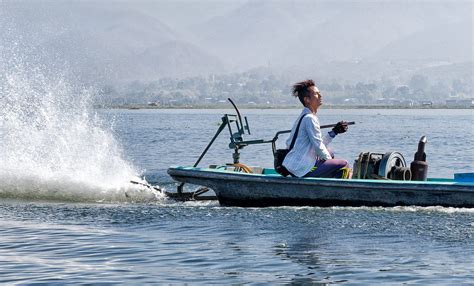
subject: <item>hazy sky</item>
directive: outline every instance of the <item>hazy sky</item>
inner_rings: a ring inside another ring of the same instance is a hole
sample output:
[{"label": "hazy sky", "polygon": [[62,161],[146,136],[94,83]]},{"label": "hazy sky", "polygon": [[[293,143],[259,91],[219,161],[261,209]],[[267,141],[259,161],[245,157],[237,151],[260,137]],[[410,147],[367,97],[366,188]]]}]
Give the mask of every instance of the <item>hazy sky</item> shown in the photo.
[{"label": "hazy sky", "polygon": [[13,50],[48,61],[67,62],[72,68],[89,77],[108,78],[115,80],[150,79],[163,76],[174,76],[183,77],[202,74],[235,72],[261,67],[282,72],[297,69],[304,71],[318,66],[328,70],[342,63],[346,65],[345,71],[351,71],[347,65],[355,63],[374,64],[378,66],[371,69],[376,73],[390,69],[390,63],[416,63],[421,67],[468,62],[473,61],[473,2],[469,1],[264,1],[123,1],[4,1],[0,1],[0,35],[3,39],[0,45],[6,55]]}]

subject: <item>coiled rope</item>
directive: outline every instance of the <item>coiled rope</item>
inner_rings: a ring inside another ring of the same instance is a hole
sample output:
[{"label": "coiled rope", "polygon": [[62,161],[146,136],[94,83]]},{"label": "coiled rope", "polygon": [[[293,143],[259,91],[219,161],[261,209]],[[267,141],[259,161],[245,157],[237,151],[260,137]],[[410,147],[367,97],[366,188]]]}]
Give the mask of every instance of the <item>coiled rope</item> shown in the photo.
[{"label": "coiled rope", "polygon": [[241,171],[245,173],[253,173],[253,169],[250,167],[244,164],[240,163],[234,163],[236,164],[231,164],[228,166],[233,166],[235,167],[235,171]]}]

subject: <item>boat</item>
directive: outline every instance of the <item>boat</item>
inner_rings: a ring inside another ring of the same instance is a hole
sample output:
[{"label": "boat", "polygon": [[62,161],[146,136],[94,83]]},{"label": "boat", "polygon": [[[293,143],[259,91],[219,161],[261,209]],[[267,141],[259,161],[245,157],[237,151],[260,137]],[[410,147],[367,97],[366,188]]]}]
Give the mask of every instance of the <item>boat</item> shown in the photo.
[{"label": "boat", "polygon": [[245,173],[241,171],[229,170],[226,165],[213,168],[179,167],[172,167],[168,169],[168,173],[175,181],[203,186],[213,190],[220,204],[227,206],[254,207],[283,206],[320,206],[324,207],[333,206],[430,206],[463,207],[474,208],[474,181],[459,179],[466,177],[474,178],[474,173],[458,174],[453,179],[431,178],[424,181],[408,181],[364,179],[301,178],[283,177],[272,169],[263,169],[263,173]]},{"label": "boat", "polygon": [[[220,205],[246,207],[291,206],[410,206],[434,206],[474,208],[474,173],[456,173],[453,178],[427,178],[428,167],[424,147],[427,141],[425,136],[421,137],[414,160],[409,166],[400,152],[373,153],[369,152],[361,153],[354,163],[354,174],[353,179],[284,177],[273,169],[256,166],[247,166],[239,162],[241,149],[252,144],[264,144],[271,143],[274,154],[276,149],[276,141],[279,135],[290,132],[290,130],[278,131],[273,139],[245,141],[243,137],[246,131],[250,134],[247,118],[243,121],[239,111],[231,99],[229,99],[238,114],[225,114],[222,118],[222,124],[199,158],[193,166],[176,166],[168,168],[168,174],[176,181],[181,183],[176,192],[166,192],[169,197],[180,200],[218,199]],[[203,167],[197,166],[221,131],[228,127],[231,136],[229,148],[234,149],[233,163]],[[196,192],[183,192],[184,183],[201,186]],[[210,190],[214,191],[215,196],[203,196]],[[237,128],[237,133],[230,127],[234,123]],[[333,124],[320,127],[322,128],[333,127]]]}]

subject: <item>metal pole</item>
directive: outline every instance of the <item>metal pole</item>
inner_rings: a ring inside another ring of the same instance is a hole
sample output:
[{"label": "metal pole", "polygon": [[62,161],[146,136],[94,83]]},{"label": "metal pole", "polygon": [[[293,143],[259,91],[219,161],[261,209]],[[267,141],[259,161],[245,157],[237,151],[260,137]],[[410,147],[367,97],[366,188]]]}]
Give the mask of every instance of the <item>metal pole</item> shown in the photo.
[{"label": "metal pole", "polygon": [[[214,142],[215,140],[225,127],[228,123],[228,122],[225,116],[223,117],[222,118],[222,122],[213,138],[211,140],[193,166],[193,167],[197,167],[197,166],[209,149]],[[183,187],[185,183],[182,183],[177,187],[177,191],[180,195],[183,191]]]}]

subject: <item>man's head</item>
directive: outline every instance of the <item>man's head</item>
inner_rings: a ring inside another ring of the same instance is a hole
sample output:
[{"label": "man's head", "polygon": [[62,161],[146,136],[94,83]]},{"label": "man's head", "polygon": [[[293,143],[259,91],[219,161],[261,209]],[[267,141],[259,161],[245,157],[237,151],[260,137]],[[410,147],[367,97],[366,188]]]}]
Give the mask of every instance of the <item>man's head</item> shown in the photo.
[{"label": "man's head", "polygon": [[292,95],[299,98],[300,102],[306,107],[307,107],[314,112],[322,105],[322,100],[321,95],[313,80],[304,80],[306,81],[299,82],[293,85],[293,90]]}]

